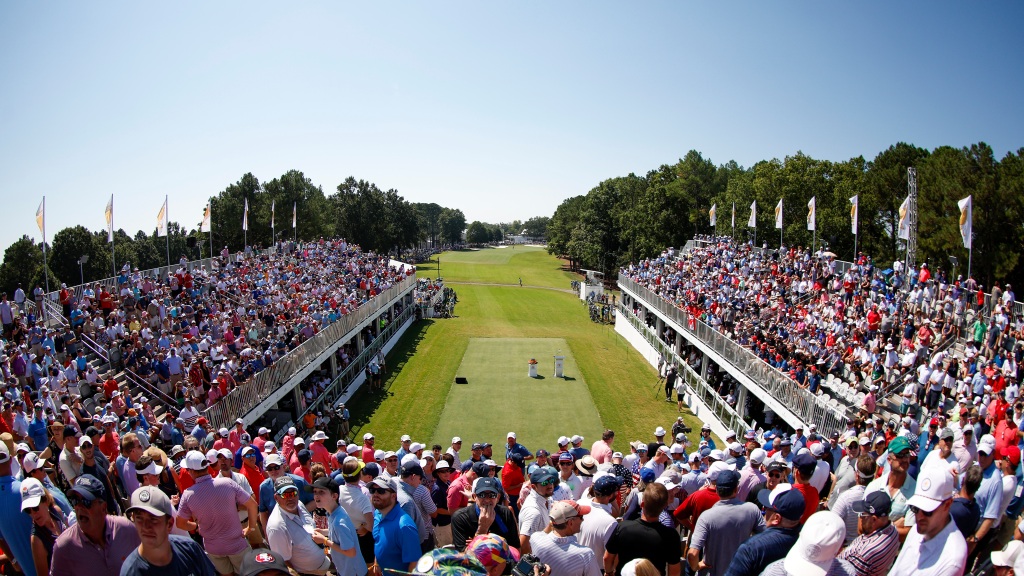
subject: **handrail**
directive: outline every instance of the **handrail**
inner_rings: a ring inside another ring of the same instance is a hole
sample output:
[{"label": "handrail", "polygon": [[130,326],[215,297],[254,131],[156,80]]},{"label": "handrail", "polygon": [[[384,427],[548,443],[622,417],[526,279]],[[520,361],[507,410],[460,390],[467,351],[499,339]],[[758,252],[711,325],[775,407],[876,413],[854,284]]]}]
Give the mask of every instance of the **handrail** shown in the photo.
[{"label": "handrail", "polygon": [[836,430],[842,432],[848,417],[844,414],[836,414],[834,409],[821,402],[816,395],[801,387],[787,375],[766,363],[762,359],[697,318],[691,318],[689,313],[624,275],[620,275],[619,282],[620,287],[629,290],[639,298],[676,322],[679,329],[687,332],[718,353],[720,357],[748,376],[754,384],[779,401],[804,422],[817,424],[820,430],[826,433]]},{"label": "handrail", "polygon": [[[319,396],[298,416],[297,421],[301,421],[306,414],[320,409],[323,404],[330,403],[347,392],[349,385],[358,377],[354,374],[361,372],[369,364],[369,360],[385,345],[399,328],[414,314],[415,306],[406,306],[398,317],[388,325],[380,335],[376,338],[338,374]],[[339,394],[333,393],[340,387]]]},{"label": "handrail", "polygon": [[683,358],[678,355],[672,347],[664,342],[638,317],[626,306],[620,302],[619,309],[630,324],[642,334],[650,345],[665,357],[672,360],[675,365],[680,368],[679,376],[684,378],[689,386],[711,410],[724,427],[737,433],[738,437],[742,437],[746,430],[751,428],[733,407],[728,405],[706,380],[696,373]]},{"label": "handrail", "polygon": [[[133,371],[125,366],[121,371],[126,380],[162,401],[169,411],[181,412],[176,406],[174,399],[140,377]],[[110,363],[109,354],[106,349],[98,343],[83,330],[79,335],[84,345],[106,363],[111,371],[116,369]],[[63,311],[59,305],[51,299],[44,298],[44,307],[49,317],[56,320],[63,326],[70,326],[69,321],[63,315]]]},{"label": "handrail", "polygon": [[272,364],[232,390],[223,398],[205,410],[204,414],[211,423],[225,423],[247,413],[261,403],[296,373],[318,357],[328,348],[336,343],[383,307],[387,303],[416,283],[415,276],[407,276],[396,284],[380,293],[364,304],[335,322],[326,326],[317,334],[289,352]]}]

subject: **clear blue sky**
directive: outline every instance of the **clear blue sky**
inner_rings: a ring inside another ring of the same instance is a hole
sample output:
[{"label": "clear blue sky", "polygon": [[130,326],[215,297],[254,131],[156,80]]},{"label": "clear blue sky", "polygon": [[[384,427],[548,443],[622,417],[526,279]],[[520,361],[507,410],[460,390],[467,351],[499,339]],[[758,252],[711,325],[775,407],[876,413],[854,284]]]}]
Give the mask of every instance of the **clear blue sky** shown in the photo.
[{"label": "clear blue sky", "polygon": [[349,174],[399,191],[406,199],[461,208],[469,220],[506,221],[550,214],[564,198],[585,193],[604,178],[652,169],[696,149],[718,164],[734,159],[743,165],[796,152],[833,160],[872,156],[899,140],[930,148],[987,141],[999,157],[1024,145],[1022,71],[1024,4],[1017,2],[579,2],[101,2],[0,3],[0,185],[4,206],[0,250],[25,233],[40,238],[33,217],[42,195],[47,195],[47,236],[68,225],[104,228],[103,209],[110,194],[115,194],[115,225],[129,232],[152,231],[165,194],[170,196],[170,218],[194,228],[207,198],[250,171],[263,182],[297,168],[330,193]]}]

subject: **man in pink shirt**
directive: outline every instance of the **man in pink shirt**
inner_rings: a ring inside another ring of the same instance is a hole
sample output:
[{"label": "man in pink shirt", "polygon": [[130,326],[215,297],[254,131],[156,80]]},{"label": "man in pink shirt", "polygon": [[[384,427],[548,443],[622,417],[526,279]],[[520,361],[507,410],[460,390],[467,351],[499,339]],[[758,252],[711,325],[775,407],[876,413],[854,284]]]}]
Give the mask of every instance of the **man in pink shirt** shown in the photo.
[{"label": "man in pink shirt", "polygon": [[364,444],[362,450],[362,459],[365,464],[374,463],[375,461],[374,455],[375,451],[374,446],[374,436],[370,432],[363,435]]},{"label": "man in pink shirt", "polygon": [[228,441],[229,445],[228,447],[232,453],[236,453],[241,447],[241,435],[245,433],[244,424],[243,419],[239,418],[235,422],[235,427],[229,432]]},{"label": "man in pink shirt", "polygon": [[286,463],[290,461],[291,457],[294,453],[294,442],[296,435],[296,427],[290,427],[286,435],[282,439],[280,449],[282,456]]},{"label": "man in pink shirt", "polygon": [[318,431],[310,438],[310,446],[307,448],[311,451],[312,457],[312,462],[317,463],[321,463],[325,468],[329,472],[337,467],[331,464],[337,462],[332,456],[329,451],[325,448],[324,443],[327,439],[327,434],[323,431]]},{"label": "man in pink shirt", "polygon": [[594,442],[591,449],[591,456],[596,459],[599,464],[610,463],[613,452],[612,445],[615,434],[611,429],[604,431],[600,440]]}]

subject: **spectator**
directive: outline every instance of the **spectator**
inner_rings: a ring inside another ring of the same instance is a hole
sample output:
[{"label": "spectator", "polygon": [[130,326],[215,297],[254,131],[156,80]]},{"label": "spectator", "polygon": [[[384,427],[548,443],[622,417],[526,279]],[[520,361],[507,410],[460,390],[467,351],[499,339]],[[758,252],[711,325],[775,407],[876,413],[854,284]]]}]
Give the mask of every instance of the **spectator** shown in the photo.
[{"label": "spectator", "polygon": [[277,552],[290,568],[301,574],[325,574],[332,565],[331,559],[325,555],[320,545],[330,539],[317,531],[312,515],[301,506],[298,497],[298,488],[293,480],[286,475],[274,480],[275,498],[277,505],[270,514],[266,528],[267,542],[271,550]]},{"label": "spectator", "polygon": [[375,511],[373,529],[375,562],[370,568],[370,576],[384,576],[384,570],[398,570],[404,572],[412,572],[421,554],[418,533],[414,521],[397,506],[397,486],[395,480],[377,476],[368,486]]},{"label": "spectator", "polygon": [[21,511],[29,516],[32,522],[31,535],[31,540],[32,555],[37,574],[49,574],[54,542],[68,526],[68,520],[62,510],[57,506],[52,495],[38,479],[30,478],[23,481],[20,489],[22,502]]},{"label": "spectator", "polygon": [[349,456],[342,466],[343,485],[339,487],[339,504],[346,512],[353,524],[358,538],[360,552],[365,563],[372,564],[374,557],[373,553],[374,541],[372,532],[374,523],[373,508],[368,493],[360,484],[360,476],[365,464],[353,456]]},{"label": "spectator", "polygon": [[760,491],[758,498],[764,510],[765,530],[745,541],[736,551],[725,572],[726,576],[755,576],[760,574],[769,564],[786,556],[798,539],[799,531],[799,523],[805,508],[803,494],[788,484],[780,484],[769,491]]},{"label": "spectator", "polygon": [[291,478],[298,488],[299,499],[309,510],[313,503],[312,491],[307,488],[308,484],[300,477],[285,471],[283,457],[279,454],[270,454],[265,457],[265,469],[267,478],[262,482],[259,488],[258,510],[261,523],[265,530],[271,512],[276,506],[274,483],[276,479],[286,475]]},{"label": "spectator", "polygon": [[[239,571],[243,557],[250,547],[246,539],[249,532],[257,529],[257,505],[245,491],[231,480],[224,478],[214,478],[210,476],[210,464],[205,456],[197,451],[189,451],[184,458],[184,467],[196,483],[182,492],[176,521],[179,528],[192,532],[198,529],[203,538],[205,548],[210,560],[221,575]],[[240,525],[237,512],[243,508],[248,514],[247,526],[243,529]]]},{"label": "spectator", "polygon": [[842,546],[845,530],[842,520],[832,512],[822,511],[814,514],[806,522],[795,544],[790,549],[785,558],[769,564],[763,572],[761,576],[802,576],[808,574],[816,574],[832,576],[855,576],[856,572],[851,564],[844,560],[837,558],[837,554]]},{"label": "spectator", "polygon": [[321,532],[314,532],[313,537],[316,543],[327,547],[337,576],[364,576],[367,570],[367,566],[360,551],[356,531],[349,514],[339,504],[339,485],[332,479],[325,476],[314,481],[313,488],[314,497],[317,507],[328,513],[328,532],[325,537]]},{"label": "spectator", "polygon": [[949,471],[938,467],[932,467],[922,471],[914,493],[907,503],[915,518],[916,523],[910,530],[891,570],[890,574],[912,574],[924,576],[964,574],[968,550],[966,541],[957,528],[950,515],[953,492],[953,477]]},{"label": "spectator", "polygon": [[89,474],[81,474],[67,495],[76,513],[76,523],[62,533],[54,543],[50,572],[51,576],[100,576],[119,573],[125,560],[142,541],[131,522],[126,517],[109,514],[107,508],[106,489],[101,482]]},{"label": "spectator", "polygon": [[120,572],[121,576],[144,576],[152,574],[181,573],[188,572],[197,576],[216,576],[216,571],[202,547],[190,538],[173,534],[175,513],[170,500],[158,487],[142,486],[132,494],[131,505],[126,511],[127,517],[133,522],[141,543],[125,560]]},{"label": "spectator", "polygon": [[766,523],[755,505],[741,501],[737,497],[740,473],[730,469],[719,472],[715,488],[720,500],[700,516],[695,526],[687,553],[687,559],[690,569],[700,576],[720,576],[725,574],[737,548],[754,533],[762,532]]},{"label": "spectator", "polygon": [[579,532],[585,516],[590,513],[590,507],[566,500],[554,503],[550,510],[551,532],[536,532],[530,536],[530,548],[540,561],[549,566],[553,574],[569,576],[601,576],[600,564],[591,549],[578,543],[575,536]]},{"label": "spectator", "polygon": [[859,576],[879,576],[887,574],[892,566],[899,551],[900,543],[898,534],[889,517],[892,499],[883,491],[877,491],[866,495],[863,500],[854,503],[852,507],[858,514],[858,536],[844,549],[839,558],[851,563]]},{"label": "spectator", "polygon": [[605,574],[622,575],[624,566],[634,559],[645,558],[653,563],[663,576],[680,576],[681,544],[678,532],[661,524],[658,519],[668,503],[668,492],[662,484],[652,483],[645,488],[641,505],[641,518],[635,521],[627,520],[619,523],[608,542],[604,559]]},{"label": "spectator", "polygon": [[[524,553],[530,552],[529,539],[534,532],[543,531],[549,523],[550,500],[558,483],[558,474],[549,466],[544,466],[534,470],[529,476],[530,482],[529,490],[525,496],[520,511],[518,528],[519,538],[519,549]],[[453,488],[458,480],[452,483]],[[454,524],[454,510],[452,515]],[[449,495],[449,505],[451,500]]]},{"label": "spectator", "polygon": [[27,514],[22,513],[21,482],[14,478],[11,471],[13,461],[6,443],[0,441],[0,537],[6,543],[5,550],[10,550],[13,560],[24,574],[36,574],[31,536],[33,521]]},{"label": "spectator", "polygon": [[476,535],[491,533],[501,536],[508,542],[520,542],[520,536],[513,513],[508,507],[499,504],[500,484],[496,478],[484,477],[475,480],[473,486],[473,498],[470,505],[460,509],[452,515],[452,541],[456,550],[463,551],[468,541]]}]

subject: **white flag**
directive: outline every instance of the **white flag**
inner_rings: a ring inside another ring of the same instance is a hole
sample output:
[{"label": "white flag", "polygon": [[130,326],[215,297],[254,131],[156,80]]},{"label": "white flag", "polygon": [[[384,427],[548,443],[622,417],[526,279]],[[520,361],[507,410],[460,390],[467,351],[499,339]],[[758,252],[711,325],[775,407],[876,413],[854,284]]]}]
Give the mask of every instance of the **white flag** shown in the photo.
[{"label": "white flag", "polygon": [[272,229],[275,228],[275,202],[276,201],[272,200],[272,208],[271,206],[272,212],[271,223]]},{"label": "white flag", "polygon": [[242,228],[244,231],[248,231],[248,202],[246,197],[244,208]]},{"label": "white flag", "polygon": [[36,221],[41,233],[43,234],[45,244],[45,196],[44,196],[37,210],[36,215]]},{"label": "white flag", "polygon": [[297,221],[296,217],[297,213],[297,202],[293,204],[293,217],[292,226],[295,230]]},{"label": "white flag", "polygon": [[779,202],[775,209],[775,229],[783,229],[783,199],[780,198]]},{"label": "white flag", "polygon": [[114,238],[113,219],[113,193],[106,207],[105,212],[105,218],[107,227],[108,235],[108,243],[113,242]]},{"label": "white flag", "polygon": [[731,223],[733,230],[735,227],[735,202],[733,202],[732,205],[731,219]]},{"label": "white flag", "polygon": [[856,195],[850,198],[851,208],[850,213],[851,219],[852,233],[857,236],[858,232],[858,209],[859,195]]},{"label": "white flag", "polygon": [[207,233],[211,231],[211,207],[209,203],[208,203],[204,210],[203,219],[200,228],[200,232],[207,232]]},{"label": "white flag", "polygon": [[168,212],[167,214],[168,202],[166,195],[165,197],[165,202],[161,207],[158,216],[157,236],[160,237],[167,236],[168,232]]},{"label": "white flag", "polygon": [[909,240],[910,231],[909,204],[910,197],[908,196],[900,206],[898,214],[899,217],[897,234],[899,239]]},{"label": "white flag", "polygon": [[972,195],[958,201],[960,212],[959,225],[961,234],[965,248],[972,249],[972,214],[973,208]]},{"label": "white flag", "polygon": [[751,205],[750,209],[751,211],[750,216],[748,222],[748,227],[752,228],[756,228],[756,199]]},{"label": "white flag", "polygon": [[710,210],[709,211],[710,222],[710,226],[715,227],[716,225],[716,204],[713,204]]},{"label": "white flag", "polygon": [[808,204],[807,230],[812,231],[816,230],[816,197],[812,197]]}]

